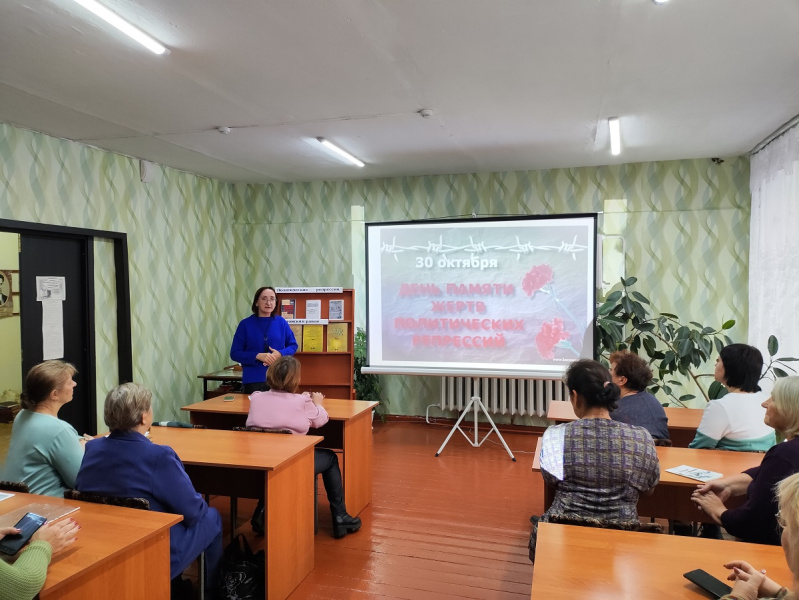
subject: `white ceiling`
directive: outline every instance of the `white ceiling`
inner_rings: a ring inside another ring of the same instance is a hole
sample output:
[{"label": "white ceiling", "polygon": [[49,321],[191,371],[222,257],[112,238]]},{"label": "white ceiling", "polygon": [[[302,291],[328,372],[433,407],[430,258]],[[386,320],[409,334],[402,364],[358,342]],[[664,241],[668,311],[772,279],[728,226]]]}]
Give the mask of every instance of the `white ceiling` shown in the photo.
[{"label": "white ceiling", "polygon": [[[648,0],[107,0],[105,4],[170,48],[170,55],[155,56],[70,0],[1,0],[0,5],[0,120],[221,180],[238,182],[307,181],[533,169],[745,154],[770,133],[799,113],[799,0],[673,0],[661,7]],[[367,162],[361,170],[339,162],[313,140],[319,135],[328,138]],[[621,118],[623,152],[618,158],[610,156],[606,117]],[[426,120],[417,113],[425,107],[434,111]],[[222,125],[233,129],[227,136],[215,130]]]}]

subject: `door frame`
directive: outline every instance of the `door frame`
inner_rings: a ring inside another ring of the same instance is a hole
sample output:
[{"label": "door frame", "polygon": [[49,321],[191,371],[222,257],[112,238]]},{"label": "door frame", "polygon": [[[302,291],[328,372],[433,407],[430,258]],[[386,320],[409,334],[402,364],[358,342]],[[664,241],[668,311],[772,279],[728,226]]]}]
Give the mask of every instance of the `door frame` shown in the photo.
[{"label": "door frame", "polygon": [[[127,233],[44,224],[6,219],[0,219],[0,231],[21,234],[32,233],[45,234],[68,239],[77,239],[85,241],[87,248],[85,263],[81,266],[87,270],[87,296],[89,304],[87,325],[90,330],[86,332],[89,345],[89,367],[95,382],[97,370],[94,348],[95,325],[94,314],[95,309],[94,286],[94,239],[111,239],[114,245],[114,259],[116,275],[117,320],[118,377],[120,383],[133,381],[129,276]],[[90,393],[95,400],[94,410],[96,411],[96,390],[92,389]]]}]

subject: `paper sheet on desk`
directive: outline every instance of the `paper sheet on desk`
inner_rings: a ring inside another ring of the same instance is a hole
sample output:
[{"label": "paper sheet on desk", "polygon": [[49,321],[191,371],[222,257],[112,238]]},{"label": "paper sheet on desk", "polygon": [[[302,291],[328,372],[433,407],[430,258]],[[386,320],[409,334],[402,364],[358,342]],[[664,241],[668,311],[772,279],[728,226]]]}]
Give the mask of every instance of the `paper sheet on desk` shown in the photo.
[{"label": "paper sheet on desk", "polygon": [[702,482],[705,482],[721,478],[723,474],[703,469],[692,467],[686,465],[682,465],[677,467],[666,469],[666,471],[675,474]]}]

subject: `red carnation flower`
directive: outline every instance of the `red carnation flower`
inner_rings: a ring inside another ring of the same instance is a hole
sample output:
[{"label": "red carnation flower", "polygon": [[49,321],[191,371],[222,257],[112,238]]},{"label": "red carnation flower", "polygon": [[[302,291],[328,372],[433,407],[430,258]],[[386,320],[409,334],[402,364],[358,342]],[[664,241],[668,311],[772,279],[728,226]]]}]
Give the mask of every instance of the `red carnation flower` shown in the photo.
[{"label": "red carnation flower", "polygon": [[548,264],[543,264],[532,267],[530,271],[524,276],[522,283],[522,289],[530,298],[536,292],[540,290],[543,286],[551,282],[553,278],[553,270]]},{"label": "red carnation flower", "polygon": [[564,330],[562,319],[556,317],[550,322],[544,322],[536,336],[535,341],[540,355],[546,359],[554,359],[554,347],[561,341],[569,338],[570,334]]}]

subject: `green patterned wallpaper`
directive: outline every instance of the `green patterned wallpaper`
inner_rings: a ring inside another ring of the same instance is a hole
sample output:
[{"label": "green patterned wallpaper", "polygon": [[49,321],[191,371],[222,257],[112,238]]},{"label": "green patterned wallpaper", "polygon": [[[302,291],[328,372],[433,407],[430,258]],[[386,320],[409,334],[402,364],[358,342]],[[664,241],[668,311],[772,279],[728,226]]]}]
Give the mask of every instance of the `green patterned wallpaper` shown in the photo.
[{"label": "green patterned wallpaper", "polygon": [[[201,383],[195,376],[228,363],[229,341],[236,324],[233,285],[233,240],[230,233],[232,214],[229,185],[167,168],[157,168],[153,181],[146,185],[139,180],[137,160],[0,123],[0,218],[122,232],[128,235],[131,296],[134,379],[153,389],[156,399],[156,419],[175,419],[181,417],[179,407],[201,399]],[[97,398],[103,399],[109,388],[117,384],[117,360],[113,246],[107,239],[95,242],[96,336],[98,373]]]},{"label": "green patterned wallpaper", "polygon": [[[362,279],[363,255],[352,251],[350,227],[350,206],[363,204],[366,221],[393,221],[453,217],[570,213],[625,209],[622,214],[605,214],[600,220],[601,233],[623,235],[627,250],[626,273],[640,277],[639,288],[663,311],[676,311],[690,319],[715,324],[729,318],[737,319],[733,337],[745,339],[748,290],[749,164],[746,158],[733,158],[718,166],[708,159],[547,170],[260,186],[236,185],[233,192],[235,225],[257,246],[253,250],[263,258],[240,258],[236,268],[237,288],[247,287],[246,281],[271,281],[279,285],[354,285],[359,302],[358,321],[363,322],[364,283]],[[392,414],[424,415],[426,406],[438,402],[439,382],[436,378],[388,376],[383,379]]]},{"label": "green patterned wallpaper", "polygon": [[[248,314],[252,292],[260,285],[337,285],[356,288],[358,321],[362,322],[364,297],[362,231],[351,207],[362,205],[366,222],[448,217],[609,211],[600,220],[601,231],[625,237],[627,274],[639,276],[641,289],[659,308],[712,324],[731,317],[738,321],[732,337],[745,339],[748,290],[749,164],[746,158],[732,158],[717,166],[708,159],[549,170],[272,185],[232,185],[161,167],[150,185],[139,182],[137,160],[0,124],[0,215],[4,218],[127,232],[129,242],[135,377],[157,392],[157,419],[179,417],[179,406],[199,398],[201,386],[195,375],[226,365],[230,339],[237,321]],[[98,363],[110,365],[115,355],[114,322],[108,307],[114,304],[113,259],[108,242],[96,243],[96,262]],[[439,381],[433,378],[392,376],[383,378],[392,414],[421,415],[428,404],[437,403]],[[98,377],[98,397],[103,397],[115,375],[115,365]]]}]

